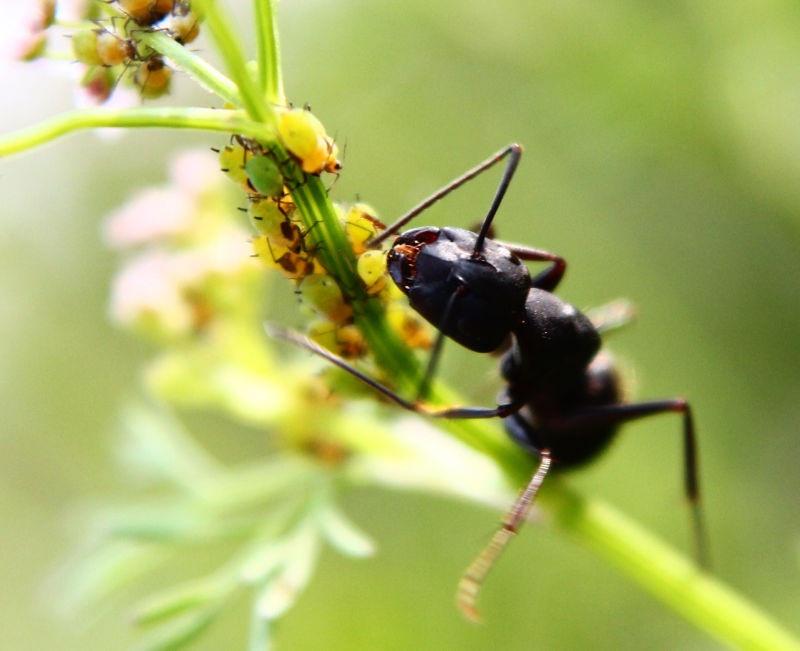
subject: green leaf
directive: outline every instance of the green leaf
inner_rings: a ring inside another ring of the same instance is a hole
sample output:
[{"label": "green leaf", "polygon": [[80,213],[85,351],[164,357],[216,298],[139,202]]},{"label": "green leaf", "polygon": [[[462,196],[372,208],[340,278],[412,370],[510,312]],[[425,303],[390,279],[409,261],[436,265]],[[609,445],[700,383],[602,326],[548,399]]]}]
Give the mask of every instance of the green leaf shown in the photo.
[{"label": "green leaf", "polygon": [[305,522],[286,542],[284,547],[287,553],[284,563],[280,571],[272,576],[255,597],[254,615],[265,620],[274,620],[284,614],[292,605],[309,581],[317,561],[320,547],[319,533],[313,523]]},{"label": "green leaf", "polygon": [[221,471],[219,464],[203,449],[194,440],[191,435],[176,418],[165,409],[140,403],[130,405],[122,412],[121,419],[126,438],[121,447],[124,464],[138,468],[158,479],[169,479],[177,485],[191,491]]},{"label": "green leaf", "polygon": [[324,510],[319,519],[320,532],[330,545],[345,555],[357,558],[372,556],[376,550],[376,545],[370,537],[350,521],[342,511],[333,504]]},{"label": "green leaf", "polygon": [[233,581],[228,577],[223,578],[215,576],[192,581],[167,589],[149,597],[142,601],[135,607],[132,615],[134,623],[141,626],[151,626],[172,618],[183,613],[200,609],[209,612],[221,606],[221,602],[228,596],[234,587]]},{"label": "green leaf", "polygon": [[127,541],[115,541],[115,542],[83,551],[65,564],[55,575],[50,583],[56,595],[54,602],[58,603],[65,614],[74,614],[83,610],[95,609],[98,605],[104,605],[138,580],[152,572],[168,559],[165,551],[155,546]]},{"label": "green leaf", "polygon": [[200,611],[188,613],[180,617],[172,619],[167,623],[159,628],[139,645],[135,647],[137,651],[173,651],[184,647],[203,633],[214,620],[219,612],[216,608],[209,608]]}]

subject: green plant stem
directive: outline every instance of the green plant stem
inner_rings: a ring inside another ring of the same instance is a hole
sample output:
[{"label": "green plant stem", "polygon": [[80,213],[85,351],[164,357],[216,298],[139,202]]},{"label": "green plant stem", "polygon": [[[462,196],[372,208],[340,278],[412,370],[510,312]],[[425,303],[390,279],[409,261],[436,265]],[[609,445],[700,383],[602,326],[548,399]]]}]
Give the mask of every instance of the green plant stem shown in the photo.
[{"label": "green plant stem", "polygon": [[[239,44],[239,39],[222,13],[219,12],[216,0],[196,0],[200,6],[201,12],[205,17],[204,28],[208,30],[222,57],[229,75],[234,81],[241,95],[243,108],[252,119],[259,122],[270,123],[274,120],[274,113],[265,102],[247,65],[247,61]],[[260,24],[259,29],[264,27]]]},{"label": "green plant stem", "polygon": [[[800,641],[753,605],[717,580],[696,570],[695,566],[607,505],[576,494],[563,481],[550,481],[542,492],[539,500],[561,527],[609,559],[674,610],[732,647],[751,650],[800,651]],[[105,127],[148,127],[181,128],[244,134],[266,143],[276,143],[270,102],[283,94],[279,69],[278,44],[274,34],[272,5],[266,0],[257,0],[259,39],[259,81],[253,80],[235,36],[218,11],[214,0],[204,0],[206,24],[220,50],[233,82],[184,48],[175,46],[158,33],[140,35],[141,40],[166,56],[223,99],[244,108],[250,120],[241,111],[194,108],[134,108],[118,110],[94,109],[70,112],[0,138],[0,157],[25,151],[77,130]],[[321,181],[314,176],[293,191],[297,204],[320,246],[319,257],[328,270],[336,276],[355,303],[355,317],[373,351],[378,364],[389,372],[401,390],[415,387],[420,374],[418,362],[388,326],[379,303],[365,295],[355,271],[355,262]],[[495,461],[513,485],[523,485],[533,461],[498,432],[497,423],[453,419],[440,425],[460,440]],[[435,399],[448,403],[456,402],[453,395],[437,387],[434,393]]]},{"label": "green plant stem", "polygon": [[[734,648],[764,651],[800,651],[800,643],[757,607],[711,576],[700,571],[697,566],[603,502],[582,496],[567,486],[566,482],[553,479],[548,482],[540,497],[540,503],[563,529],[609,559],[645,588],[692,622]],[[358,301],[359,324],[380,366],[389,371],[394,381],[403,377],[412,388],[419,375],[417,362],[402,342],[393,341],[377,301],[358,293],[358,281],[349,247],[338,239],[341,228],[331,208],[322,182],[315,176],[293,193],[302,212],[308,211],[318,228],[319,255],[326,266]],[[463,443],[493,459],[503,471],[511,485],[522,486],[529,480],[534,461],[498,430],[496,421],[442,420],[441,426]],[[458,397],[437,386],[435,398],[453,405]]]},{"label": "green plant stem", "polygon": [[247,133],[265,142],[271,142],[276,138],[272,127],[247,119],[241,111],[207,109],[203,108],[139,107],[122,109],[83,109],[56,116],[31,127],[25,128],[0,137],[0,157],[22,152],[47,143],[60,137],[79,130],[109,127],[114,128],[165,128],[192,129],[230,133]]},{"label": "green plant stem", "polygon": [[275,18],[275,3],[271,0],[255,0],[254,4],[256,24],[256,32],[258,53],[257,58],[259,76],[258,81],[266,101],[272,104],[284,104],[285,101],[277,26]]},{"label": "green plant stem", "polygon": [[143,44],[164,55],[207,90],[214,93],[233,106],[239,108],[243,107],[243,100],[236,85],[230,80],[203,59],[184,46],[179,44],[165,33],[157,31],[143,31],[133,32],[133,37]]},{"label": "green plant stem", "polygon": [[618,566],[641,585],[687,619],[733,648],[751,651],[800,651],[800,641],[756,606],[710,575],[702,572],[692,563],[620,513],[598,500],[589,500],[566,486],[564,482],[550,482],[550,486],[540,494],[540,505],[545,506],[560,526]]}]

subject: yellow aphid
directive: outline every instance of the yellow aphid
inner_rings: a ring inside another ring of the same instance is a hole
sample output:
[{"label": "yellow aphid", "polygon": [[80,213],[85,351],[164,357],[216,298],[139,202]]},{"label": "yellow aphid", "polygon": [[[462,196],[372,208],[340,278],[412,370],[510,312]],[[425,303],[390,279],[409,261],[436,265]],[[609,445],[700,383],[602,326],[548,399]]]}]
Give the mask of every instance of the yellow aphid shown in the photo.
[{"label": "yellow aphid", "polygon": [[358,327],[353,324],[338,326],[324,320],[318,320],[310,325],[307,332],[308,337],[316,343],[341,357],[352,359],[362,357],[368,353],[368,347],[363,335]]},{"label": "yellow aphid", "polygon": [[185,2],[177,3],[173,12],[166,16],[157,26],[157,27],[166,31],[170,37],[180,44],[187,44],[195,40],[199,34],[199,28],[200,22],[197,16]]},{"label": "yellow aphid", "polygon": [[365,339],[360,329],[354,324],[347,324],[338,328],[336,332],[336,338],[338,349],[338,354],[345,358],[355,358],[362,357],[368,353],[369,349]]},{"label": "yellow aphid", "polygon": [[272,242],[268,236],[262,234],[253,240],[254,255],[267,266],[278,270],[286,277],[293,280],[298,280],[315,273],[324,273],[324,271],[308,253],[298,252]]},{"label": "yellow aphid", "polygon": [[298,158],[303,159],[313,154],[318,148],[318,140],[323,139],[327,136],[324,126],[308,109],[292,108],[281,113],[278,130],[281,141],[287,150]]},{"label": "yellow aphid", "polygon": [[172,12],[175,5],[175,0],[116,0],[122,12],[141,25],[149,26],[159,21]]},{"label": "yellow aphid", "polygon": [[137,54],[136,46],[132,40],[123,38],[117,34],[107,30],[97,30],[97,39],[96,46],[98,56],[102,62],[102,65],[111,66],[119,65],[133,60]]},{"label": "yellow aphid", "polygon": [[369,241],[377,236],[379,232],[385,229],[385,225],[378,219],[376,211],[370,206],[364,203],[355,203],[348,211],[342,219],[346,234],[356,255],[360,255],[367,249],[366,245]]},{"label": "yellow aphid", "polygon": [[259,235],[267,235],[275,244],[281,244],[288,247],[293,240],[293,235],[288,233],[289,237],[284,237],[287,235],[284,223],[288,221],[286,215],[277,202],[266,198],[258,198],[251,201],[247,208],[247,216],[250,217],[250,222]]},{"label": "yellow aphid", "polygon": [[385,252],[378,250],[368,250],[359,256],[357,263],[357,272],[365,287],[368,294],[373,295],[382,291],[385,287],[387,283],[387,276],[386,272],[387,264]]},{"label": "yellow aphid", "polygon": [[324,164],[324,170],[329,173],[336,174],[342,169],[342,165],[338,158],[338,147],[332,137],[326,135],[327,155]]},{"label": "yellow aphid", "polygon": [[295,253],[308,252],[304,244],[304,236],[300,224],[295,222],[283,212],[279,204],[269,199],[263,199],[251,203],[248,212],[254,227],[259,233],[268,237],[271,244],[288,249]]},{"label": "yellow aphid", "polygon": [[75,32],[72,36],[72,46],[74,55],[79,62],[92,66],[104,64],[97,51],[98,30],[92,29],[85,29]]},{"label": "yellow aphid", "polygon": [[234,182],[246,187],[248,180],[245,166],[247,162],[252,155],[250,151],[238,143],[232,143],[219,150],[219,162],[221,170]]},{"label": "yellow aphid", "polygon": [[88,65],[116,66],[131,61],[137,57],[137,50],[132,40],[124,38],[118,34],[103,28],[77,31],[72,38],[73,51],[78,61]]},{"label": "yellow aphid", "polygon": [[281,142],[288,152],[298,160],[303,171],[310,174],[319,174],[323,171],[336,172],[341,169],[341,163],[337,160],[338,149],[333,139],[328,136],[322,123],[307,109],[293,108],[282,112],[279,119],[278,131]]},{"label": "yellow aphid", "polygon": [[346,323],[352,316],[352,307],[346,302],[341,290],[332,276],[322,273],[316,273],[304,277],[298,287],[298,292],[302,301],[318,314],[337,324]]},{"label": "yellow aphid", "polygon": [[387,305],[387,319],[390,325],[394,328],[409,347],[421,349],[430,349],[434,343],[429,326],[419,317],[418,313],[405,303],[394,302]]},{"label": "yellow aphid", "polygon": [[165,63],[161,57],[155,56],[145,61],[136,71],[134,78],[134,82],[140,89],[142,97],[150,99],[158,98],[169,92],[170,83],[172,75],[172,71]]}]

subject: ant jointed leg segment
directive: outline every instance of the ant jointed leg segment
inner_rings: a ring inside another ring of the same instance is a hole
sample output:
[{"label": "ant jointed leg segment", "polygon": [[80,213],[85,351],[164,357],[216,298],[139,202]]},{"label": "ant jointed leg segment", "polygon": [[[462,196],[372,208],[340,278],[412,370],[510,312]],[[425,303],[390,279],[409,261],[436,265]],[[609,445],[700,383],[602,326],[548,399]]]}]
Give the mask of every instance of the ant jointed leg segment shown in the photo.
[{"label": "ant jointed leg segment", "polygon": [[[682,419],[685,493],[693,513],[694,535],[701,564],[707,562],[699,497],[697,445],[691,409],[686,400],[675,398],[635,403],[623,402],[619,377],[609,356],[601,350],[600,331],[606,328],[554,294],[565,271],[567,261],[555,254],[534,248],[505,244],[489,238],[493,220],[517,168],[523,149],[514,143],[458,177],[406,213],[368,244],[374,246],[390,237],[433,204],[494,165],[506,160],[501,180],[478,232],[452,227],[417,227],[397,235],[386,257],[389,274],[417,312],[439,330],[416,399],[405,398],[299,334],[269,324],[267,332],[310,350],[356,377],[404,409],[438,418],[503,418],[508,434],[540,460],[535,472],[490,543],[467,570],[458,587],[458,605],[470,619],[477,619],[476,601],[479,588],[498,555],[525,520],[538,491],[549,472],[577,467],[596,458],[607,446],[623,423],[658,414],[677,413]],[[454,407],[437,410],[423,403],[435,372],[445,336],[471,350],[483,353],[506,349],[499,364],[505,385],[496,407]],[[544,270],[532,277],[524,262],[549,262]]]}]

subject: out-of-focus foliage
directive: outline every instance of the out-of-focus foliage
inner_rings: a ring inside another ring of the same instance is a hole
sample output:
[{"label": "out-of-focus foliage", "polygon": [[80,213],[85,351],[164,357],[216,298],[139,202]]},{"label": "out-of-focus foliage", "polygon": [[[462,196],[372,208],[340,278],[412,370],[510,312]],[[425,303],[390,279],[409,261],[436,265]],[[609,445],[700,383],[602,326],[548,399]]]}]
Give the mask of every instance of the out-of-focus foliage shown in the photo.
[{"label": "out-of-focus foliage", "polygon": [[[526,146],[526,156],[496,223],[500,237],[560,252],[571,264],[561,295],[585,308],[622,295],[637,303],[640,319],[609,342],[630,370],[632,390],[639,396],[686,395],[697,409],[706,505],[715,570],[788,624],[799,621],[797,590],[800,568],[798,363],[800,359],[800,264],[798,224],[800,213],[800,13],[792,2],[711,3],[561,2],[320,3],[297,0],[282,4],[280,21],[287,94],[297,102],[309,101],[340,144],[345,170],[332,192],[338,200],[368,199],[386,220],[512,139]],[[5,541],[0,573],[0,648],[120,648],[119,612],[99,613],[99,626],[85,632],[47,618],[54,605],[45,577],[69,545],[63,514],[79,500],[126,490],[110,460],[118,399],[134,389],[137,364],[150,352],[107,326],[105,307],[111,259],[97,237],[102,216],[139,186],[160,181],[168,152],[179,146],[218,145],[218,139],[146,132],[107,144],[84,134],[19,159],[0,162],[3,213],[0,381],[3,419],[0,505]],[[350,498],[347,513],[379,543],[379,556],[365,563],[331,556],[280,632],[284,648],[478,649],[577,648],[717,648],[711,642],[547,524],[528,528],[503,559],[484,594],[486,626],[466,626],[451,604],[454,581],[494,526],[497,514],[427,497],[368,492]],[[668,417],[628,427],[604,460],[572,478],[587,492],[597,492],[681,547],[688,548],[686,512],[681,501],[678,423]],[[29,70],[3,69],[4,86],[17,98],[2,107],[2,131],[30,123],[69,105],[68,84],[41,86]],[[463,392],[489,404],[497,388],[490,361],[449,347],[444,371]],[[481,219],[495,181],[480,180],[431,212],[430,221],[468,226]],[[221,420],[193,417],[220,456],[237,462],[262,449],[259,433],[231,429]],[[234,623],[213,631],[197,648],[233,648],[242,630]],[[278,287],[274,314],[291,323],[295,300],[288,287]],[[209,99],[198,92],[191,100],[202,107]]]}]

